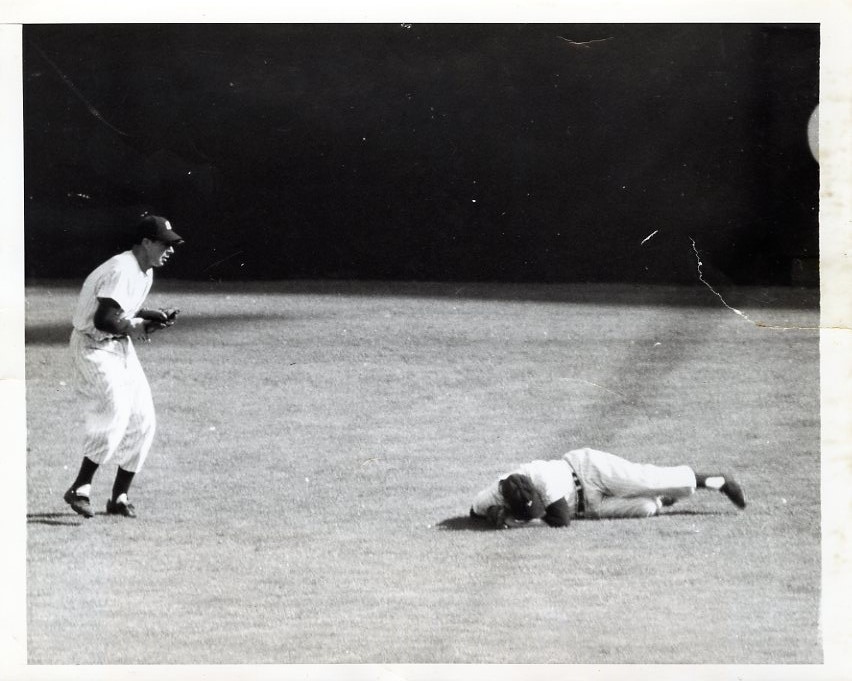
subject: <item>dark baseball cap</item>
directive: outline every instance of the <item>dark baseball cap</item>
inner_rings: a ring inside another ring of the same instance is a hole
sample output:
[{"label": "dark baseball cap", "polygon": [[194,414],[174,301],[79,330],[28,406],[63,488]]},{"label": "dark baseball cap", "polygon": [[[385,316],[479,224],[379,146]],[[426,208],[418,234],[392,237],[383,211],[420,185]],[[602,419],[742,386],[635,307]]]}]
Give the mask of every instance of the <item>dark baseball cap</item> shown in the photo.
[{"label": "dark baseball cap", "polygon": [[185,240],[174,231],[170,223],[166,218],[154,215],[145,215],[137,225],[137,237],[140,241],[144,238],[161,241],[169,244],[176,245],[181,243]]},{"label": "dark baseball cap", "polygon": [[500,491],[509,507],[514,518],[523,521],[527,521],[543,517],[546,513],[545,504],[541,494],[527,475],[513,474],[500,481],[499,486]]}]

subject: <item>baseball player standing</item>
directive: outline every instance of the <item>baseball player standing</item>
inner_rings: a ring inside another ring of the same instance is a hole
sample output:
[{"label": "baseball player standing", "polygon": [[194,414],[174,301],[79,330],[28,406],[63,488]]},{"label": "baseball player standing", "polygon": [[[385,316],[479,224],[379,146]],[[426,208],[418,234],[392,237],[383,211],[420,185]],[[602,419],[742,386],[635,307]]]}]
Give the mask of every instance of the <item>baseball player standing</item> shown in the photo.
[{"label": "baseball player standing", "polygon": [[75,512],[86,518],[95,516],[90,501],[92,478],[100,465],[115,459],[118,467],[112,492],[106,506],[107,514],[136,518],[135,508],[126,498],[134,475],[141,470],[152,443],[155,430],[155,414],[150,388],[135,351],[133,340],[147,341],[151,332],[173,325],[178,310],[155,310],[141,308],[153,284],[153,269],[164,265],[182,240],[164,217],[145,215],[137,226],[136,237],[131,249],[113,256],[94,270],[84,281],[74,315],[70,346],[79,387],[87,402],[83,461],[76,479],[63,497]]},{"label": "baseball player standing", "polygon": [[668,467],[634,463],[609,453],[588,448],[573,450],[554,460],[537,460],[522,465],[476,495],[471,510],[471,516],[486,518],[499,529],[539,519],[554,527],[566,527],[572,518],[638,518],[655,516],[663,506],[669,506],[692,495],[697,487],[723,492],[740,510],[746,506],[741,486],[729,475],[696,473],[687,465]]}]

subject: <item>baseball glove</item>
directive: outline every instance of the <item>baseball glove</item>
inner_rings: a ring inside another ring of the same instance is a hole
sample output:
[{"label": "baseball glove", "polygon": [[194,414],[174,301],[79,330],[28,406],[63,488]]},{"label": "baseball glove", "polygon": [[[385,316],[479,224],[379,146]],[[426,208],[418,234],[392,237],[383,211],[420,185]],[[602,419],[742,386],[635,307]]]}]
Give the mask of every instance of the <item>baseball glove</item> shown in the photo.
[{"label": "baseball glove", "polygon": [[504,506],[493,505],[488,508],[486,512],[486,516],[490,524],[494,526],[497,529],[508,529],[509,527],[506,510]]},{"label": "baseball glove", "polygon": [[161,308],[156,310],[146,310],[139,313],[141,317],[145,319],[145,334],[149,335],[159,330],[173,326],[180,311],[175,308]]}]

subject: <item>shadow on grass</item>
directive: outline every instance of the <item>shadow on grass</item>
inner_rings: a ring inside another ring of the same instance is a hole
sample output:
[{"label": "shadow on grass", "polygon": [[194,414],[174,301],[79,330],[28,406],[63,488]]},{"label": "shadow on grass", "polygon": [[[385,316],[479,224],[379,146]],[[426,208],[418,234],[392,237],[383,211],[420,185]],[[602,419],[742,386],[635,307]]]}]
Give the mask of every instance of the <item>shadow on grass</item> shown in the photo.
[{"label": "shadow on grass", "polygon": [[[604,306],[615,305],[656,305],[670,307],[697,307],[718,308],[719,300],[697,281],[687,284],[666,284],[607,282],[590,283],[572,282],[553,283],[535,282],[368,280],[326,278],[322,279],[242,280],[159,279],[154,287],[157,294],[207,294],[214,296],[247,294],[252,295],[317,295],[375,297],[395,297],[516,302],[561,302]],[[768,308],[819,309],[820,291],[819,286],[749,286],[718,283],[715,288],[734,308],[750,304]],[[78,277],[62,279],[27,277],[25,285],[32,288],[66,289],[73,295],[77,295],[85,274],[81,273]]]},{"label": "shadow on grass", "polygon": [[[529,301],[600,305],[649,305],[702,307],[717,308],[720,300],[697,281],[687,284],[660,284],[612,282],[557,282],[432,281],[386,280],[325,278],[320,279],[264,280],[242,281],[238,279],[210,281],[170,279],[158,281],[156,290],[163,292],[205,293],[218,296],[229,293],[272,295],[339,295],[369,297],[395,297],[516,302]],[[733,285],[729,283],[716,286],[726,300],[742,307],[746,301],[770,308],[779,306],[803,309],[819,309],[819,287]],[[79,286],[76,281],[41,280],[33,278],[26,283],[33,286],[53,284]]]},{"label": "shadow on grass", "polygon": [[[488,532],[497,530],[490,525],[485,520],[475,518],[466,515],[448,518],[436,523],[435,527],[440,530],[457,531]],[[667,510],[654,517],[654,519],[670,516],[727,516],[737,514],[733,511],[714,511],[681,509],[676,510]],[[605,519],[609,521],[624,520],[626,519]],[[577,522],[588,522],[584,519]]]},{"label": "shadow on grass", "polygon": [[733,510],[719,511],[696,510],[684,509],[678,509],[676,510],[669,510],[661,512],[657,517],[662,518],[668,516],[724,516],[735,515],[739,512]]},{"label": "shadow on grass", "polygon": [[436,524],[435,527],[440,530],[485,532],[498,531],[483,519],[479,519],[464,515],[445,519]]},{"label": "shadow on grass", "polygon": [[[218,328],[227,325],[248,326],[261,321],[268,322],[273,320],[280,321],[292,321],[297,318],[295,314],[245,313],[221,313],[214,315],[194,316],[186,315],[180,318],[174,330],[170,332],[209,327]],[[72,330],[71,325],[64,323],[46,323],[44,324],[26,324],[25,329],[25,345],[65,345],[69,343]]]},{"label": "shadow on grass", "polygon": [[72,327],[68,324],[40,324],[25,326],[25,345],[48,345],[67,344],[70,338]]},{"label": "shadow on grass", "polygon": [[37,513],[27,514],[27,524],[38,524],[54,526],[61,526],[78,525],[86,520],[72,512],[53,512],[49,513]]}]

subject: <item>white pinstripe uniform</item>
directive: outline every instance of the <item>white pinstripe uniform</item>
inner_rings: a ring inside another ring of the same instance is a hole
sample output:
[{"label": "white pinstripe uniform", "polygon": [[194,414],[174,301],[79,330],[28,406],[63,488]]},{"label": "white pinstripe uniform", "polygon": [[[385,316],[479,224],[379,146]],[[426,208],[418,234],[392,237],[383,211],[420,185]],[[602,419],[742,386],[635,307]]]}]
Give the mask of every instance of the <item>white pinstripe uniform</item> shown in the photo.
[{"label": "white pinstripe uniform", "polygon": [[[578,495],[572,472],[576,474],[582,487],[586,518],[636,518],[656,515],[661,507],[661,496],[679,500],[694,494],[696,486],[695,472],[688,466],[663,467],[649,464],[637,464],[605,452],[588,448],[573,450],[554,460],[537,460],[527,463],[500,477],[500,481],[515,473],[529,476],[547,506],[564,497],[571,511],[572,518],[576,516]],[[499,488],[499,480],[475,496],[472,510],[479,515],[484,516],[491,505],[504,506],[504,500]]]},{"label": "white pinstripe uniform", "polygon": [[70,346],[80,390],[87,401],[84,455],[96,464],[102,464],[114,458],[120,467],[134,473],[141,469],[153,442],[156,423],[153,401],[149,385],[138,358],[131,338],[127,336],[113,336],[95,328],[93,318],[98,306],[98,298],[109,298],[117,302],[122,309],[124,318],[131,319],[144,303],[153,282],[153,269],[143,271],[132,251],[128,250],[112,257],[93,271],[84,281],[75,311]]}]

